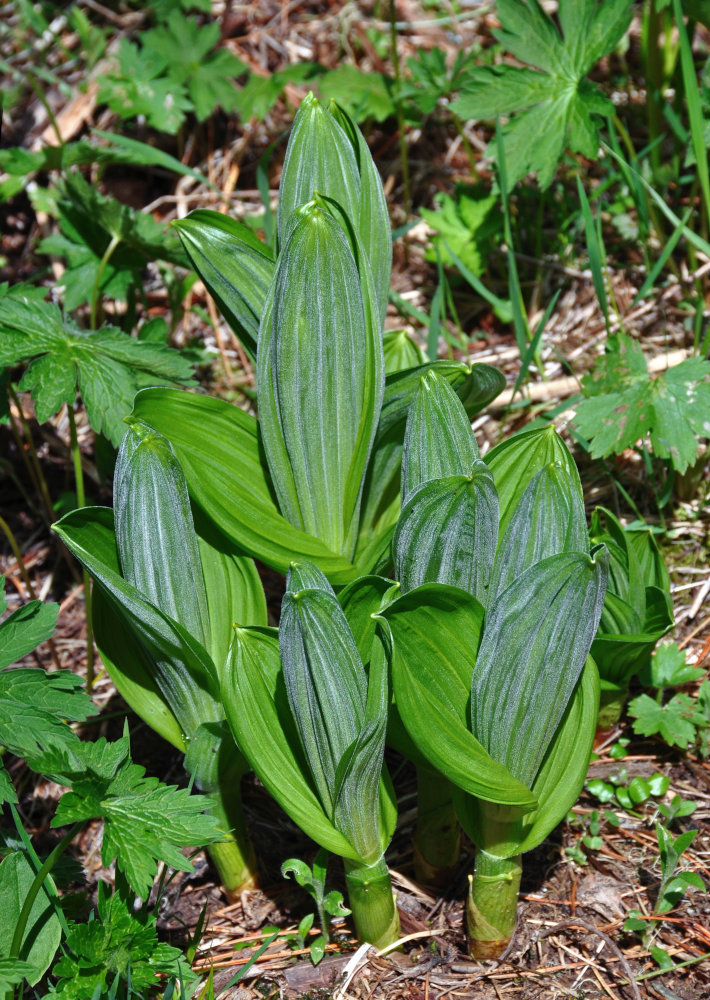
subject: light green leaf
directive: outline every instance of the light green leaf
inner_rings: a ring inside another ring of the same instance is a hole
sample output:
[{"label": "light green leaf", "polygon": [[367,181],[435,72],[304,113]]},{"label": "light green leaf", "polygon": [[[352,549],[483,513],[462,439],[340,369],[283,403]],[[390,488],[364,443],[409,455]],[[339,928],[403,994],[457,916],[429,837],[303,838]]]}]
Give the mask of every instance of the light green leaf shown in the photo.
[{"label": "light green leaf", "polygon": [[260,243],[246,226],[218,212],[206,210],[195,210],[184,219],[175,221],[174,225],[193,266],[215,300],[222,314],[253,360],[256,356],[258,331],[275,265],[266,246]]},{"label": "light green leaf", "polygon": [[366,319],[357,267],[344,234],[337,221],[312,204],[292,214],[292,231],[278,261],[273,287],[273,300],[262,319],[257,356],[258,397],[264,448],[281,510],[294,526],[322,540],[330,550],[351,558],[355,548],[362,483],[375,431],[384,375],[381,342]]},{"label": "light green leaf", "polygon": [[[19,982],[23,976],[32,987],[39,981],[51,963],[58,948],[62,937],[61,923],[47,894],[41,890],[34,901],[23,937],[19,955],[19,961],[27,964]],[[0,960],[7,958],[21,910],[36,873],[24,852],[16,851],[7,856],[0,865]]]},{"label": "light green leaf", "polygon": [[421,365],[426,362],[426,355],[422,347],[404,329],[386,330],[383,335],[383,349],[386,374],[390,374]]},{"label": "light green leaf", "polygon": [[267,790],[301,829],[321,846],[341,857],[357,859],[356,850],[335,827],[323,809],[312,782],[308,765],[301,752],[299,736],[293,721],[280,666],[278,630],[262,628],[237,628],[222,688],[222,696],[228,720],[238,744]]},{"label": "light green leaf", "polygon": [[294,558],[306,559],[321,567],[333,584],[342,584],[354,578],[356,573],[350,561],[332,552],[319,540],[293,527],[280,513],[273,499],[260,452],[260,440],[257,421],[247,413],[219,399],[177,391],[145,390],[135,400],[134,415],[163,434],[171,443],[186,476],[191,498],[230,540],[242,550],[249,552],[284,574]]},{"label": "light green leaf", "polygon": [[[30,601],[14,611],[0,623],[0,668],[6,667],[20,659],[53,634],[59,609],[56,603],[43,604],[39,601]],[[4,595],[4,576],[0,576],[0,595]],[[1,597],[0,614],[5,610],[6,604]]]},{"label": "light green leaf", "polygon": [[471,730],[494,759],[504,764],[521,781],[531,787],[575,688],[596,632],[603,604],[607,575],[605,550],[601,547],[590,556],[582,553],[565,553],[552,556],[529,568],[493,602],[488,611],[471,687]]},{"label": "light green leaf", "polygon": [[381,611],[399,595],[400,586],[391,580],[378,576],[365,576],[359,578],[338,592],[338,600],[344,612],[362,660],[365,665],[369,663],[376,626],[376,615]]},{"label": "light green leaf", "polygon": [[397,708],[408,732],[417,747],[434,767],[462,789],[485,800],[530,809],[536,805],[535,797],[503,764],[493,759],[468,728],[467,708],[483,619],[483,608],[474,597],[458,589],[439,584],[427,584],[393,602],[381,613],[392,632],[392,675]]}]

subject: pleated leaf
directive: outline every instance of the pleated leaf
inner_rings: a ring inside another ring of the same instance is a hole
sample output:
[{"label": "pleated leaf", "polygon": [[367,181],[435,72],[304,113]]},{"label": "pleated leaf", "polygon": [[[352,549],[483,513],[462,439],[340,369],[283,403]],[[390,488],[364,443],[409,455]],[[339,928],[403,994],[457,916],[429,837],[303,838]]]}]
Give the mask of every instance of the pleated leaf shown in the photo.
[{"label": "pleated leaf", "polygon": [[228,721],[238,744],[267,790],[297,825],[319,845],[341,857],[357,859],[357,851],[336,828],[322,806],[301,747],[299,736],[292,717],[280,664],[278,633],[276,629],[256,628],[236,628],[222,687],[222,697]]},{"label": "pleated leaf", "polygon": [[354,151],[360,180],[360,201],[357,222],[360,238],[368,255],[374,281],[380,332],[384,323],[389,292],[392,260],[392,242],[390,221],[382,182],[366,142],[360,131],[343,109],[331,101],[329,112],[348,138]]},{"label": "pleated leaf", "polygon": [[372,647],[368,679],[367,698],[363,723],[356,740],[348,749],[338,764],[334,792],[334,823],[358,851],[359,856],[365,863],[375,863],[381,856],[388,843],[382,844],[380,826],[380,794],[389,703],[387,658],[381,640],[376,638]]},{"label": "pleated leaf", "polygon": [[289,237],[293,213],[312,199],[316,192],[333,198],[344,208],[348,216],[358,224],[361,204],[361,182],[355,150],[350,140],[336,120],[310,92],[300,103],[291,131],[281,176],[278,211],[278,230],[280,247],[282,251]]},{"label": "pleated leaf", "polygon": [[260,439],[257,421],[247,413],[219,399],[185,392],[147,389],[139,393],[135,400],[133,415],[157,430],[169,439],[185,474],[191,498],[235,545],[285,574],[295,558],[307,559],[319,566],[333,583],[342,584],[356,577],[357,573],[349,560],[329,550],[321,541],[293,527],[281,514],[273,499],[260,448]]},{"label": "pleated leaf", "polygon": [[223,316],[252,359],[256,357],[258,330],[268,291],[275,269],[275,264],[268,250],[245,225],[219,212],[199,209],[192,212],[185,218],[172,223],[193,266],[217,304]]},{"label": "pleated leaf", "polygon": [[465,791],[486,800],[529,809],[536,805],[533,795],[503,764],[493,759],[471,732],[468,723],[468,708],[473,670],[481,635],[483,608],[475,598],[459,589],[438,584],[428,584],[396,600],[383,611],[382,616],[391,629],[392,651],[392,674],[395,698],[399,714],[414,744],[436,769]]},{"label": "pleated leaf", "polygon": [[[596,727],[599,699],[599,679],[593,660],[588,657],[580,678],[532,786],[532,791],[538,802],[537,808],[523,814],[519,811],[496,806],[455,790],[455,806],[462,826],[475,843],[485,849],[493,848],[497,856],[511,856],[532,850],[542,842],[561,821],[577,800],[585,781]],[[507,851],[501,851],[501,841],[508,843]],[[505,833],[501,830],[506,817],[508,821]]]},{"label": "pleated leaf", "polygon": [[362,577],[343,588],[338,594],[338,600],[344,612],[362,660],[366,666],[369,662],[377,625],[376,616],[400,594],[399,584],[380,576],[371,575]]},{"label": "pleated leaf", "polygon": [[383,348],[386,374],[392,374],[427,363],[427,357],[421,346],[403,328],[394,330],[386,330],[383,335]]},{"label": "pleated leaf", "polygon": [[337,598],[321,573],[318,590],[313,587],[316,568],[294,564],[288,575],[286,593],[282,603],[279,638],[284,678],[289,701],[299,734],[300,742],[322,805],[327,815],[335,820],[334,813],[340,764],[356,743],[363,728],[367,696],[367,678],[355,642]]},{"label": "pleated leaf", "polygon": [[414,492],[402,510],[393,539],[393,552],[396,575],[404,593],[426,583],[438,582],[458,587],[472,594],[485,608],[496,549],[498,522],[498,502],[492,476],[484,462],[475,459],[469,476],[451,476],[427,482]]},{"label": "pleated leaf", "polygon": [[132,421],[120,447],[114,475],[114,512],[116,540],[122,577],[165,614],[182,625],[202,646],[207,647],[210,628],[206,595],[197,541],[184,474],[167,439],[140,421]]},{"label": "pleated leaf", "polygon": [[567,477],[571,488],[578,493],[580,502],[584,501],[578,472],[572,456],[556,430],[551,425],[546,428],[521,432],[497,445],[484,458],[493,475],[500,502],[500,516],[499,539],[503,538],[514,510],[522,493],[530,481],[543,467],[558,464]]},{"label": "pleated leaf", "polygon": [[583,553],[566,553],[553,556],[528,569],[492,603],[487,612],[485,626],[471,685],[471,730],[494,759],[506,765],[521,782],[531,787],[577,683],[598,626],[606,589],[607,561],[605,550],[600,546],[589,556]]},{"label": "pleated leaf", "polygon": [[267,307],[260,331],[257,361],[258,400],[264,448],[281,511],[293,525],[322,540],[331,551],[351,558],[355,546],[362,484],[379,413],[383,376],[382,348],[366,318],[357,268],[341,226],[330,216],[312,204],[297,211],[294,228],[280,256],[274,280],[272,305]]},{"label": "pleated leaf", "polygon": [[592,646],[592,653],[603,680],[619,687],[627,687],[632,677],[646,666],[657,643],[673,626],[672,604],[668,592],[655,588],[647,588],[645,597],[646,605],[646,616],[642,622],[633,608],[614,594],[607,592],[599,629]]},{"label": "pleated leaf", "polygon": [[92,604],[92,617],[95,639],[102,661],[118,692],[131,709],[162,737],[185,753],[187,745],[184,731],[157,683],[155,662],[129,626],[117,605],[98,587],[93,591]]},{"label": "pleated leaf", "polygon": [[405,506],[413,492],[425,482],[451,476],[468,476],[480,455],[466,410],[453,388],[435,369],[430,369],[422,376],[407,417],[402,464],[402,501]]},{"label": "pleated leaf", "polygon": [[578,476],[575,469],[575,477],[571,481],[568,473],[559,463],[553,463],[541,468],[528,483],[513,510],[504,536],[500,542],[493,573],[490,596],[492,601],[528,568],[548,557],[564,552],[586,552],[589,547],[585,512],[581,494],[577,488]]},{"label": "pleated leaf", "polygon": [[88,571],[105,594],[113,611],[120,615],[126,625],[147,651],[154,665],[155,684],[178,721],[183,734],[189,738],[203,722],[220,721],[223,715],[217,695],[218,684],[214,666],[205,650],[183,627],[160,610],[120,576],[112,510],[98,507],[81,509],[66,515],[54,525],[54,529],[72,553]]}]

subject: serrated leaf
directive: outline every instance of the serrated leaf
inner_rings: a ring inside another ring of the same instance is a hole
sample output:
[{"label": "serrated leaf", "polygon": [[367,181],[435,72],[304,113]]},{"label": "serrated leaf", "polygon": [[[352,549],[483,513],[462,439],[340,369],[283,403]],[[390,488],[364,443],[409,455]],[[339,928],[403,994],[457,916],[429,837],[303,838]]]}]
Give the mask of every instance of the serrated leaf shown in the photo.
[{"label": "serrated leaf", "polygon": [[699,722],[696,703],[689,695],[681,693],[675,695],[664,705],[660,705],[646,694],[640,695],[631,701],[628,706],[629,714],[634,717],[633,728],[637,734],[645,736],[660,735],[665,742],[672,746],[678,746],[684,749],[694,742],[696,737],[696,722]]},{"label": "serrated leaf", "polygon": [[710,434],[710,363],[700,358],[690,358],[653,376],[648,373],[640,346],[623,333],[609,339],[604,357],[598,360],[592,372],[581,381],[586,397],[577,407],[575,420],[580,430],[592,443],[591,451],[592,457],[601,457],[633,447],[650,438],[651,446],[658,457],[671,460],[675,469],[682,474],[696,459],[699,447],[698,438]]},{"label": "serrated leaf", "polygon": [[519,60],[536,69],[507,65],[474,69],[468,73],[460,97],[451,107],[459,116],[479,119],[513,115],[502,130],[507,177],[511,186],[530,172],[536,172],[541,188],[547,187],[552,179],[556,165],[565,147],[593,158],[598,146],[598,126],[592,115],[603,114],[612,105],[584,78],[594,64],[616,46],[628,27],[632,13],[630,0],[568,0],[559,6],[560,31],[536,0],[498,0],[497,11],[503,29],[495,33],[503,46]]},{"label": "serrated leaf", "polygon": [[[33,903],[22,941],[17,963],[8,967],[7,958],[22,908],[36,873],[25,852],[16,851],[6,857],[0,864],[0,962],[4,964],[6,976],[16,982],[26,978],[31,987],[39,981],[51,963],[59,946],[62,935],[61,923],[55,911],[53,902],[44,891],[40,891]],[[0,979],[4,973],[0,966]],[[24,971],[17,977],[24,964]]]},{"label": "serrated leaf", "polygon": [[666,688],[684,685],[700,679],[706,672],[701,668],[695,667],[687,663],[685,652],[679,648],[675,642],[658,646],[652,657],[646,681],[651,686],[661,690]]},{"label": "serrated leaf", "polygon": [[34,967],[28,962],[22,961],[18,959],[12,959],[0,957],[0,990],[5,993],[12,992],[15,986],[21,984],[26,977],[32,973]]},{"label": "serrated leaf", "polygon": [[130,412],[137,390],[149,380],[152,384],[188,383],[192,381],[192,366],[177,351],[157,344],[140,342],[110,326],[94,332],[79,329],[53,305],[7,296],[0,299],[0,333],[4,337],[0,349],[0,366],[30,363],[20,383],[20,389],[31,391],[38,420],[43,422],[56,413],[64,402],[73,406],[78,389],[84,401],[91,426],[96,432],[106,434],[117,447],[126,431],[122,419]]},{"label": "serrated leaf", "polygon": [[396,107],[392,92],[392,79],[383,73],[365,72],[355,66],[344,64],[323,74],[318,82],[318,91],[326,99],[336,101],[357,123],[372,119],[378,122],[384,122],[395,114]]},{"label": "serrated leaf", "polygon": [[51,825],[55,827],[96,818],[104,818],[102,861],[106,866],[115,860],[138,895],[146,898],[157,871],[157,862],[162,861],[181,871],[191,871],[192,867],[178,848],[189,845],[202,846],[219,841],[222,835],[215,818],[205,813],[211,804],[205,797],[190,794],[188,790],[162,784],[157,778],[145,777],[145,769],[130,761],[127,735],[110,745],[102,737],[94,743],[83,743],[79,767],[69,766],[60,777],[73,789],[61,798]]},{"label": "serrated leaf", "polygon": [[[44,604],[39,601],[30,601],[14,611],[0,623],[0,669],[16,662],[53,634],[59,609],[58,604]],[[0,576],[0,595],[4,594],[4,576]],[[5,601],[0,597],[0,615],[5,609]]]}]

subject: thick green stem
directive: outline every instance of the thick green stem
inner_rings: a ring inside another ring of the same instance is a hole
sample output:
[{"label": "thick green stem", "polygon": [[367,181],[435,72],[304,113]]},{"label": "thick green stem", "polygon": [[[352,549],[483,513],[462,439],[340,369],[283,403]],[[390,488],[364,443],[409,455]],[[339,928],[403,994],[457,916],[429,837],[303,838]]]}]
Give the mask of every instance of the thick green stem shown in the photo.
[{"label": "thick green stem", "polygon": [[500,858],[479,848],[476,853],[475,873],[469,876],[469,890],[467,906],[467,923],[471,956],[480,961],[496,959],[502,954],[512,938],[516,923],[516,909],[522,870],[522,857],[518,855],[508,858]]},{"label": "thick green stem", "polygon": [[237,899],[243,891],[255,888],[258,884],[258,869],[255,851],[246,827],[239,781],[227,789],[207,792],[214,804],[213,810],[227,833],[223,841],[209,846],[208,851],[228,895],[232,899]]},{"label": "thick green stem", "polygon": [[357,936],[361,941],[370,943],[378,948],[382,948],[396,941],[400,932],[399,916],[392,891],[390,875],[383,855],[374,865],[369,866],[357,861],[344,859],[346,881],[350,906]]},{"label": "thick green stem", "polygon": [[414,869],[417,880],[423,884],[439,887],[446,887],[450,882],[460,857],[461,831],[453,804],[451,783],[439,773],[423,767],[417,767],[418,787],[418,817],[414,840]]}]

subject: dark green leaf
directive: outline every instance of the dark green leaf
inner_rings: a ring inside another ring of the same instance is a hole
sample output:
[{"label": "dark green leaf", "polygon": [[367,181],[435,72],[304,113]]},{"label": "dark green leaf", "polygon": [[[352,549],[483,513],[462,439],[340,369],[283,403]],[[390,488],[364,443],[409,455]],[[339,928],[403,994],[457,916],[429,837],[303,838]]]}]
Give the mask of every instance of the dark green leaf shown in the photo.
[{"label": "dark green leaf", "polygon": [[[31,987],[39,981],[51,963],[61,940],[62,932],[60,920],[55,912],[53,903],[44,891],[40,891],[32,906],[18,957],[20,961],[28,965],[23,974]],[[21,910],[35,876],[35,871],[25,853],[17,851],[7,856],[0,865],[0,961],[7,957]],[[12,975],[12,967],[8,971]]]}]

